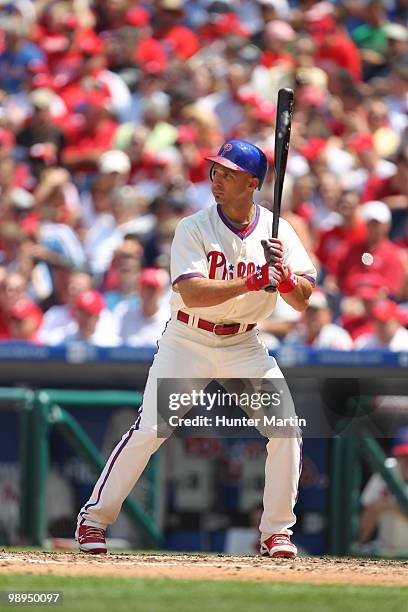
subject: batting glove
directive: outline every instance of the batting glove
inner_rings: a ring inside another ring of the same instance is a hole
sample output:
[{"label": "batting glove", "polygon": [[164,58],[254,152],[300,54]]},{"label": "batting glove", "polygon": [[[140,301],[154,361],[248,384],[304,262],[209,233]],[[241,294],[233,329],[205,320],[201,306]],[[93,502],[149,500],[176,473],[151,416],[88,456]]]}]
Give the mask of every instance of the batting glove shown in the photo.
[{"label": "batting glove", "polygon": [[273,291],[277,290],[283,278],[282,268],[280,269],[276,266],[270,265],[269,263],[265,263],[262,267],[259,272],[247,277],[246,280],[246,286],[249,291],[258,291],[262,290]]},{"label": "batting glove", "polygon": [[266,262],[272,265],[279,264],[283,264],[283,258],[284,250],[282,242],[276,238],[269,238],[266,240],[261,240],[261,243],[264,250],[264,254]]},{"label": "batting glove", "polygon": [[288,293],[292,291],[298,284],[299,280],[296,274],[292,272],[292,271],[289,267],[285,265],[277,264],[276,267],[281,273],[281,280],[278,286],[278,291],[281,293]]}]

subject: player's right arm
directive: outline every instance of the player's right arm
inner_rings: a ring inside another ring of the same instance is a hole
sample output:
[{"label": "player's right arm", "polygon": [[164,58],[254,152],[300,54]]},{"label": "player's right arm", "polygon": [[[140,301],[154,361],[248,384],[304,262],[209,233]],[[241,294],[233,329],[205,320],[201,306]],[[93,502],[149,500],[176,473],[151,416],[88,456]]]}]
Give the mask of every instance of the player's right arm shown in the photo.
[{"label": "player's right arm", "polygon": [[189,308],[208,307],[217,305],[248,292],[245,278],[241,278],[233,280],[220,280],[201,278],[182,279],[177,283],[178,289],[185,305]]}]

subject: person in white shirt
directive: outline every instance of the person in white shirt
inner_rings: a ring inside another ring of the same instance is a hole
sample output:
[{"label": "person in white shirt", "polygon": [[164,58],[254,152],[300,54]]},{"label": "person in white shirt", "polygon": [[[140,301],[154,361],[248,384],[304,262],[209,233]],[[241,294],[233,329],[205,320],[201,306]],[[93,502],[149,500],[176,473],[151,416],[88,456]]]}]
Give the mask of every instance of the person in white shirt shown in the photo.
[{"label": "person in white shirt", "polygon": [[374,307],[372,313],[375,329],[374,333],[361,336],[355,341],[355,349],[388,349],[395,352],[404,351],[408,351],[408,330],[400,324],[401,313],[397,304],[391,300],[387,299],[382,301]]},{"label": "person in white shirt", "polygon": [[396,170],[395,164],[385,159],[382,159],[376,150],[374,138],[370,133],[360,133],[351,138],[348,147],[356,156],[356,167],[351,171],[344,173],[341,179],[342,186],[346,189],[364,193],[368,181],[374,176],[382,180],[387,179],[395,174]]},{"label": "person in white shirt", "polygon": [[304,313],[296,329],[288,334],[285,340],[285,344],[300,344],[316,348],[339,350],[351,350],[353,345],[352,340],[347,331],[332,322],[332,314],[325,293],[317,289],[312,294],[309,300],[309,304]]},{"label": "person in white shirt", "polygon": [[139,275],[139,288],[140,302],[129,301],[123,302],[114,309],[113,314],[117,319],[119,334],[123,343],[133,346],[155,346],[162,333],[171,313],[169,305],[161,299],[169,284],[168,274],[164,269],[146,268]]},{"label": "person in white shirt", "polygon": [[[360,533],[359,540],[360,544],[366,544],[377,528],[376,552],[381,555],[408,555],[408,519],[403,513],[395,499],[390,492],[382,477],[376,473],[371,476],[361,495],[361,502],[363,509],[360,518]],[[408,493],[408,427],[402,427],[397,433],[393,441],[392,452],[393,457],[387,459],[396,474],[403,482]]]},{"label": "person in white shirt", "polygon": [[112,212],[110,222],[96,225],[87,232],[86,241],[86,251],[88,255],[91,269],[94,275],[103,277],[111,264],[115,251],[122,245],[124,238],[128,235],[146,234],[152,230],[154,225],[154,217],[150,215],[144,215],[145,207],[144,197],[136,187],[127,185],[114,190],[111,194]]},{"label": "person in white shirt", "polygon": [[99,159],[97,171],[90,190],[82,192],[81,197],[82,218],[81,219],[82,224],[88,230],[100,225],[103,227],[106,225],[113,225],[112,207],[109,197],[113,190],[126,185],[129,179],[131,164],[129,157],[125,152],[113,149],[103,153]]},{"label": "person in white shirt", "polygon": [[[56,283],[57,297],[60,303],[49,308],[44,315],[40,329],[39,329],[37,338],[39,343],[50,345],[56,345],[63,344],[66,340],[67,335],[72,333],[76,328],[76,322],[74,316],[74,312],[77,299],[79,295],[91,290],[92,286],[92,277],[87,273],[60,268],[56,270],[55,279]],[[97,332],[103,334],[103,328],[116,329],[114,320],[112,315],[108,309],[104,309],[97,323]]]},{"label": "person in white shirt", "polygon": [[74,341],[85,342],[95,346],[106,347],[118,346],[120,343],[120,339],[116,333],[115,328],[108,325],[98,325],[106,307],[103,297],[100,293],[94,290],[89,290],[80,294],[75,302],[74,315],[74,320],[66,327],[64,341],[66,344]]}]

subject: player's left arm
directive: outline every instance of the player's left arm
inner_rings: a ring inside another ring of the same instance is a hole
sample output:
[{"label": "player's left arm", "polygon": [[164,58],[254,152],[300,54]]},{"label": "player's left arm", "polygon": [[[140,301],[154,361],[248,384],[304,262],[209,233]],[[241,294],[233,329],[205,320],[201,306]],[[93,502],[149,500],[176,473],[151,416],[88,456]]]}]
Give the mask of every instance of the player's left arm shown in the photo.
[{"label": "player's left arm", "polygon": [[308,301],[313,290],[311,282],[301,275],[293,273],[288,267],[283,271],[282,280],[278,288],[279,293],[284,300],[297,311],[304,311],[308,305]]}]

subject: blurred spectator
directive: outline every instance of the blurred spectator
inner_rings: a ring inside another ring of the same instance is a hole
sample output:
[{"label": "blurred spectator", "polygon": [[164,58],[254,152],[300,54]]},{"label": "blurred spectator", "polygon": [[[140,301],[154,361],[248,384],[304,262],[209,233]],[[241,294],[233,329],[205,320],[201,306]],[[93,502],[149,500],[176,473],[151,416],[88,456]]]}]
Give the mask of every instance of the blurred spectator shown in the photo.
[{"label": "blurred spectator", "polygon": [[17,93],[22,85],[27,75],[27,67],[31,60],[38,60],[43,62],[45,58],[39,47],[29,40],[29,26],[22,17],[13,16],[2,20],[1,27],[4,38],[4,47],[0,53],[0,88],[10,94]]},{"label": "blurred spectator", "polygon": [[138,301],[137,286],[137,281],[140,268],[140,263],[142,252],[142,248],[137,239],[128,237],[115,252],[113,258],[111,267],[105,279],[104,285],[112,288],[104,293],[105,302],[109,310],[113,310],[118,304],[124,301],[130,301],[134,302]]},{"label": "blurred spectator", "polygon": [[392,227],[391,234],[392,238],[401,238],[404,234],[404,225],[408,219],[408,143],[400,148],[395,157],[396,171],[391,176],[384,179],[381,184],[377,184],[377,190],[375,195],[385,202],[390,207],[392,214]]},{"label": "blurred spectator", "polygon": [[45,313],[39,333],[39,339],[46,344],[58,344],[64,341],[64,330],[68,324],[72,321],[72,313],[78,295],[92,288],[92,280],[90,275],[82,272],[73,271],[68,267],[58,266],[53,269],[54,295],[55,302]]},{"label": "blurred spectator", "polygon": [[[363,507],[360,518],[360,533],[359,540],[360,544],[365,544],[377,533],[375,545],[376,554],[391,556],[406,555],[408,551],[408,519],[389,490],[382,477],[378,474],[373,474],[363,490],[361,497],[361,503]],[[392,457],[387,459],[387,465],[392,468],[406,490],[408,489],[408,427],[403,427],[397,431],[392,447]]]},{"label": "blurred spectator", "polygon": [[326,274],[325,283],[326,288],[329,288],[332,281],[332,277],[337,275],[337,269],[339,262],[350,245],[358,245],[363,243],[366,238],[366,225],[360,215],[359,206],[359,196],[357,192],[353,191],[343,191],[339,198],[336,207],[339,217],[338,222],[330,229],[321,231],[316,252],[318,258],[323,267]]},{"label": "blurred spectator", "polygon": [[[30,180],[30,174],[26,165],[18,164],[11,156],[11,149],[8,147],[2,147],[1,144],[2,136],[4,137],[0,131],[0,215],[2,216],[10,206],[10,197],[12,190],[16,187],[30,188],[32,184]],[[4,155],[1,154],[3,148]]]},{"label": "blurred spectator", "polygon": [[138,283],[140,299],[139,303],[124,302],[116,307],[113,313],[118,323],[119,334],[123,343],[135,346],[155,346],[163,331],[166,323],[170,317],[170,306],[161,299],[168,286],[169,282],[168,274],[163,270],[152,268],[146,268],[140,274]]},{"label": "blurred spectator", "polygon": [[98,278],[102,278],[110,266],[114,252],[122,243],[126,235],[144,235],[151,231],[155,221],[151,216],[144,216],[146,204],[140,191],[135,187],[127,185],[112,191],[111,195],[112,215],[107,216],[87,231],[85,238],[85,251],[87,255],[91,271]]},{"label": "blurred spectator", "polygon": [[284,21],[278,20],[271,20],[265,25],[264,32],[264,50],[261,57],[261,64],[269,68],[278,65],[286,65],[290,68],[294,68],[294,58],[292,54],[285,52],[285,48],[296,39],[296,33],[290,25]]},{"label": "blurred spectator", "polygon": [[139,181],[151,178],[154,155],[145,150],[149,132],[145,125],[132,124],[127,137],[121,137],[119,130],[116,136],[116,142],[118,147],[125,147],[125,151],[129,158],[131,166],[130,173],[130,182],[136,185]]},{"label": "blurred spectator", "polygon": [[305,220],[309,225],[313,215],[313,203],[312,203],[315,186],[315,179],[306,171],[304,175],[300,176],[294,180],[291,192],[291,199],[290,210]]},{"label": "blurred spectator", "polygon": [[11,308],[8,314],[8,323],[10,336],[10,340],[16,340],[34,342],[37,340],[37,333],[40,326],[43,314],[39,307],[34,303],[24,299],[17,302],[14,307]]},{"label": "blurred spectator", "polygon": [[390,74],[386,81],[387,90],[384,102],[387,107],[390,124],[395,132],[401,137],[405,134],[408,126],[407,108],[408,108],[408,62],[401,62],[393,66],[393,70]]},{"label": "blurred spectator", "polygon": [[387,60],[385,69],[383,72],[388,75],[394,68],[399,63],[406,64],[408,53],[408,29],[407,25],[408,21],[406,21],[405,26],[399,23],[392,23],[390,22],[386,23],[383,29],[387,37]]},{"label": "blurred spectator", "polygon": [[28,149],[36,144],[45,143],[54,145],[54,154],[56,159],[64,145],[64,135],[63,131],[55,122],[52,117],[51,112],[53,102],[57,95],[49,89],[45,88],[38,88],[31,93],[30,98],[33,110],[32,115],[27,119],[23,128],[18,131],[16,138],[17,144]]},{"label": "blurred spectator", "polygon": [[194,32],[180,23],[184,16],[183,5],[183,0],[155,0],[157,10],[156,15],[157,21],[155,31],[155,35],[162,44],[164,49],[166,49],[168,54],[180,60],[186,60],[195,54],[200,49],[199,41]]},{"label": "blurred spectator", "polygon": [[380,157],[376,149],[373,136],[369,133],[364,133],[360,132],[351,137],[348,143],[348,149],[356,154],[357,167],[341,179],[344,187],[350,189],[356,190],[360,193],[361,201],[365,202],[376,199],[379,187],[387,179],[396,173],[396,166],[391,162]]},{"label": "blurred spectator", "polygon": [[343,298],[340,307],[341,314],[339,318],[338,322],[350,335],[354,341],[358,338],[364,335],[371,334],[374,330],[373,316],[372,313],[375,306],[386,298],[388,293],[381,275],[368,273],[356,278],[354,288],[350,297]]},{"label": "blurred spectator", "polygon": [[385,9],[382,0],[370,0],[365,7],[363,16],[365,23],[353,30],[352,37],[360,50],[363,63],[363,76],[364,80],[368,80],[379,73],[385,64],[387,51],[387,36],[384,27],[387,21]]},{"label": "blurred spectator", "polygon": [[316,58],[319,64],[324,67],[329,71],[333,71],[333,67],[345,69],[356,82],[362,78],[362,64],[360,55],[357,47],[348,35],[341,23],[336,23],[335,19],[330,15],[322,17],[309,11],[307,17],[307,25],[309,31],[317,45]]},{"label": "blurred spectator", "polygon": [[352,339],[346,331],[332,322],[332,314],[328,304],[327,298],[323,291],[316,289],[312,294],[309,300],[309,305],[304,312],[302,317],[297,325],[296,329],[288,334],[285,339],[285,344],[299,344],[316,348],[338,350],[351,350],[352,346]]},{"label": "blurred spectator", "polygon": [[362,274],[375,273],[381,275],[384,280],[384,284],[391,295],[400,296],[404,285],[405,276],[403,260],[403,251],[388,239],[391,223],[391,212],[385,203],[378,201],[373,201],[365,204],[361,210],[362,216],[367,225],[367,237],[364,242],[356,245],[350,245],[339,262],[337,270],[337,282],[340,289],[345,295],[351,295],[355,284],[355,279]]},{"label": "blurred spectator", "polygon": [[398,135],[393,129],[389,122],[388,111],[387,107],[383,100],[376,97],[368,98],[365,105],[367,109],[367,122],[368,130],[372,135],[377,152],[381,157],[385,158],[395,154],[400,144],[400,139]]},{"label": "blurred spectator", "polygon": [[[81,214],[79,194],[68,171],[60,167],[45,168],[38,178],[37,184],[33,192],[36,208],[43,223],[48,222],[52,223],[65,224],[72,227],[76,226]],[[38,147],[42,145],[34,145],[34,147]]]},{"label": "blurred spectator", "polygon": [[249,66],[243,63],[234,62],[229,66],[225,75],[225,79],[226,89],[220,92],[213,93],[199,100],[198,105],[205,110],[213,112],[217,118],[221,129],[225,138],[230,137],[234,129],[244,120],[242,105],[239,99],[239,90],[248,82],[250,75],[250,70]]},{"label": "blurred spectator", "polygon": [[10,312],[12,312],[20,302],[27,302],[28,298],[27,293],[27,284],[25,279],[21,274],[14,272],[9,272],[8,274],[6,267],[2,266],[0,268],[0,339],[2,340],[10,338],[11,333],[10,326]]},{"label": "blurred spectator", "polygon": [[17,272],[8,272],[5,276],[2,283],[3,294],[2,295],[2,307],[7,317],[12,310],[19,302],[27,299],[27,282],[23,275]]},{"label": "blurred spectator", "polygon": [[73,311],[73,320],[66,326],[64,337],[64,342],[83,341],[98,346],[116,346],[120,344],[120,340],[116,332],[116,328],[108,323],[106,319],[102,325],[101,320],[106,309],[105,303],[101,294],[93,290],[88,290],[78,295]]},{"label": "blurred spectator", "polygon": [[[55,345],[64,343],[72,334],[76,334],[77,330],[77,323],[75,317],[77,303],[79,296],[91,292],[93,295],[92,283],[92,279],[90,275],[80,272],[71,271],[65,268],[56,268],[54,271],[54,276],[56,295],[59,302],[47,310],[44,316],[41,327],[38,332],[38,340],[44,344]],[[106,329],[108,337],[116,337],[115,328],[115,323],[110,312],[104,306],[98,314],[96,319],[94,332],[97,339],[103,338]]]},{"label": "blurred spectator", "polygon": [[408,330],[403,327],[400,322],[402,314],[396,303],[390,300],[384,300],[373,307],[372,312],[372,317],[374,324],[374,333],[360,336],[355,343],[355,348],[359,350],[362,349],[368,349],[372,350],[379,349],[388,349],[392,351],[406,351],[408,346]]},{"label": "blurred spectator", "polygon": [[338,219],[337,214],[335,214],[336,207],[341,193],[341,186],[339,181],[333,173],[324,170],[318,177],[317,189],[314,194],[313,199],[314,208],[311,220],[312,225],[316,228],[328,229]]},{"label": "blurred spectator", "polygon": [[67,137],[67,145],[63,148],[61,158],[63,164],[73,171],[94,171],[98,160],[102,153],[110,149],[118,126],[117,122],[111,118],[107,110],[106,102],[102,94],[96,90],[88,93],[86,98],[82,101],[76,122],[70,128],[66,133]]},{"label": "blurred spectator", "polygon": [[102,154],[98,161],[96,174],[93,177],[90,190],[83,190],[81,196],[81,201],[82,215],[81,220],[85,228],[95,228],[100,225],[111,224],[112,212],[112,208],[111,195],[114,189],[122,186],[126,184],[129,178],[130,166],[130,161],[127,155],[123,151],[115,150],[109,150]]},{"label": "blurred spectator", "polygon": [[0,260],[2,265],[6,266],[8,270],[12,270],[18,268],[18,262],[20,255],[20,250],[24,237],[24,232],[16,221],[3,221],[0,227]]}]

